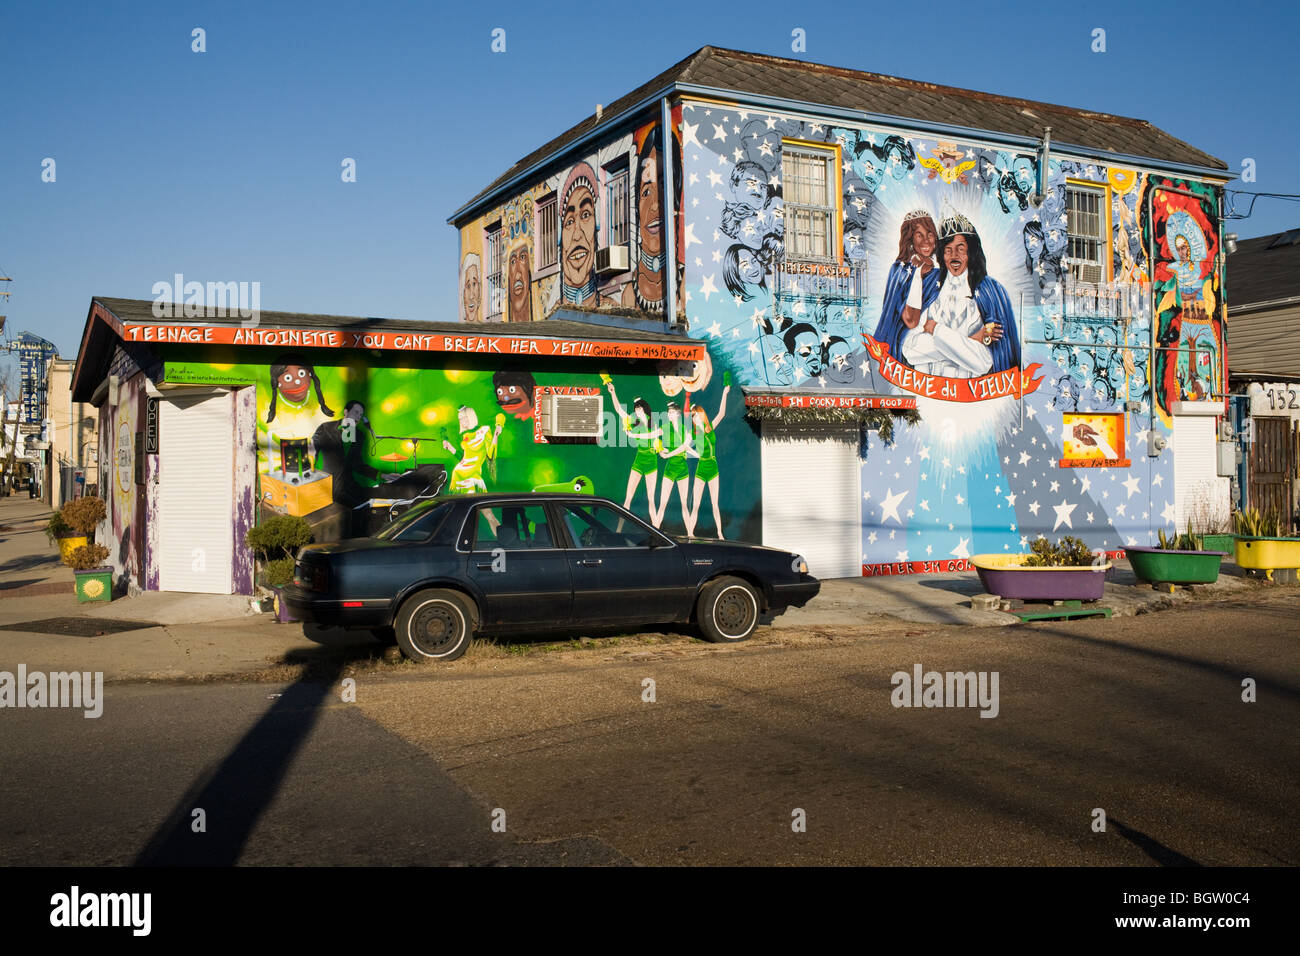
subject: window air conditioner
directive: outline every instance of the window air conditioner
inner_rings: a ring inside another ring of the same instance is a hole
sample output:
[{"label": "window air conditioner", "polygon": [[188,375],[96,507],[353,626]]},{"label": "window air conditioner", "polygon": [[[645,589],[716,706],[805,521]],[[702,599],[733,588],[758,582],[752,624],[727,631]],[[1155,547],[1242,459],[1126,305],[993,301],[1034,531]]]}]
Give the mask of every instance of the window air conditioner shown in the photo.
[{"label": "window air conditioner", "polygon": [[596,272],[600,275],[623,273],[629,271],[630,263],[629,245],[621,244],[598,249],[596,255]]},{"label": "window air conditioner", "polygon": [[602,433],[603,395],[549,395],[542,406],[542,432],[549,437],[599,438]]}]

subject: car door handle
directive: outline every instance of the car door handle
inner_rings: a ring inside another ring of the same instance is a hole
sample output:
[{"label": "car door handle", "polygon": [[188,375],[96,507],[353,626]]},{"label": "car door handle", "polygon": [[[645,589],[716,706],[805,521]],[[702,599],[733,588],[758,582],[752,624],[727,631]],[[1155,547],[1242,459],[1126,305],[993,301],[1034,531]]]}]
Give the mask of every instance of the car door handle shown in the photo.
[{"label": "car door handle", "polygon": [[480,563],[476,564],[477,569],[482,570],[491,570],[494,565],[490,562],[488,563]]},{"label": "car door handle", "polygon": [[578,562],[581,566],[588,567],[593,567],[601,565],[602,563],[601,559],[584,559]]}]

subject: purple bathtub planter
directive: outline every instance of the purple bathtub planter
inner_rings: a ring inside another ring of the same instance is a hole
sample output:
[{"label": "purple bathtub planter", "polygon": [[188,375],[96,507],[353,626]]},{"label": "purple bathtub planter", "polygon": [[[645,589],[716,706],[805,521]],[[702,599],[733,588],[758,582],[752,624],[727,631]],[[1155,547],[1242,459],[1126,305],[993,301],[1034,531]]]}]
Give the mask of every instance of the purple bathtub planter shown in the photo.
[{"label": "purple bathtub planter", "polygon": [[1028,554],[978,554],[969,559],[974,566],[986,591],[1004,598],[1038,602],[1064,600],[1097,601],[1103,596],[1105,581],[1112,566],[1109,561],[1101,565],[1036,568],[1022,566]]}]

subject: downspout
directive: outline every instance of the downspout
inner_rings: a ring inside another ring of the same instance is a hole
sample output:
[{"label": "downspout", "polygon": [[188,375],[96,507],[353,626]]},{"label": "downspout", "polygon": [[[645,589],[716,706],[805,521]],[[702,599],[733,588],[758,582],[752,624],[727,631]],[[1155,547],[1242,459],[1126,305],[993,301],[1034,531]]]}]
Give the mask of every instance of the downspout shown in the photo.
[{"label": "downspout", "polygon": [[661,178],[662,183],[661,218],[664,223],[666,240],[664,245],[665,263],[665,327],[670,330],[676,322],[677,279],[676,268],[676,212],[673,200],[674,164],[673,144],[674,140],[671,122],[671,108],[668,96],[661,98],[662,164],[664,174]]},{"label": "downspout", "polygon": [[1039,152],[1039,156],[1037,184],[1037,191],[1033,198],[1035,207],[1041,205],[1044,199],[1049,174],[1051,151],[1051,126],[1045,126]]}]

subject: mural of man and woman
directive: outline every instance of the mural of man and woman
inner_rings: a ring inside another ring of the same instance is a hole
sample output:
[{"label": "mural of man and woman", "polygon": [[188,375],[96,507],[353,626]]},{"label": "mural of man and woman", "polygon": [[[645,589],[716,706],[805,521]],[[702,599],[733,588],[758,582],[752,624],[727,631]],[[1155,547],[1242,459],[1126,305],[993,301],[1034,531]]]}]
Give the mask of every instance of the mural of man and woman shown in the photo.
[{"label": "mural of man and woman", "polygon": [[[717,538],[724,538],[720,504],[720,471],[717,458],[716,428],[724,418],[730,387],[730,374],[725,375],[718,411],[711,419],[702,405],[690,403],[691,386],[707,385],[707,373],[697,373],[694,382],[668,375],[661,378],[666,394],[684,391],[686,408],[674,401],[669,401],[664,412],[656,416],[646,398],[638,396],[632,401],[630,410],[619,402],[614,384],[606,376],[606,385],[628,444],[635,450],[628,477],[624,506],[631,510],[638,487],[644,482],[650,521],[657,528],[662,527],[674,488],[677,492],[682,520],[688,537],[695,537],[701,505],[706,495],[710,499]],[[688,462],[696,459],[693,482]]]},{"label": "mural of man and woman", "polygon": [[898,253],[888,272],[882,308],[874,339],[888,346],[890,355],[924,373],[951,378],[971,378],[1020,366],[1019,334],[1013,309],[1005,287],[988,274],[986,258],[978,231],[967,217],[954,211],[944,218],[938,229],[929,210],[918,209],[908,212],[901,223]]}]

